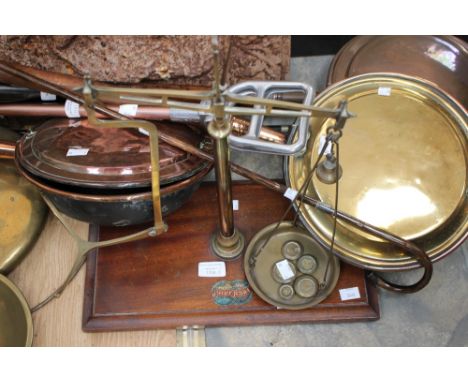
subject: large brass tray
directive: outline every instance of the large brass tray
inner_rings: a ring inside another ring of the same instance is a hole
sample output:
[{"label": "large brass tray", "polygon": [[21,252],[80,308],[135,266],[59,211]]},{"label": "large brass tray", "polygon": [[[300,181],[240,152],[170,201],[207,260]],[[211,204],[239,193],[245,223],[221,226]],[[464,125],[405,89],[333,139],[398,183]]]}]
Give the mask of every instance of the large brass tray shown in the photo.
[{"label": "large brass tray", "polygon": [[[466,239],[467,233],[467,134],[467,115],[463,107],[431,83],[411,77],[389,73],[383,74],[366,74],[345,80],[325,90],[315,102],[315,106],[334,107],[342,100],[348,99],[350,111],[356,113],[358,117],[347,122],[340,143],[340,161],[344,172],[339,185],[339,209],[366,222],[413,241],[427,252],[432,261],[440,260]],[[363,233],[350,225],[338,223],[334,250],[338,256],[351,263],[371,270],[403,270],[417,267],[418,263],[390,244]],[[312,118],[310,128],[311,135],[305,156],[287,159],[287,180],[294,189],[300,188],[317,157],[321,139],[333,121],[323,118]],[[307,205],[302,205],[300,211],[301,218],[307,229],[324,245],[329,245],[332,236],[333,218]],[[335,198],[335,185],[322,184],[315,175],[306,194],[333,206]]]}]

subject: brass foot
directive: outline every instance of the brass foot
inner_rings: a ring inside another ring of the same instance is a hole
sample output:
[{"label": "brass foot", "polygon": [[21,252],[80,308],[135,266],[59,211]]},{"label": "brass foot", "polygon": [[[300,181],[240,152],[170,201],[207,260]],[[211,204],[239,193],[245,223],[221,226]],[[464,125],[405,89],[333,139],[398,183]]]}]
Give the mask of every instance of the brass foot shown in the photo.
[{"label": "brass foot", "polygon": [[226,237],[222,235],[219,231],[212,235],[210,242],[210,246],[214,254],[220,258],[224,260],[233,260],[239,257],[243,253],[245,245],[245,240],[243,235],[235,228],[234,233],[231,237]]}]

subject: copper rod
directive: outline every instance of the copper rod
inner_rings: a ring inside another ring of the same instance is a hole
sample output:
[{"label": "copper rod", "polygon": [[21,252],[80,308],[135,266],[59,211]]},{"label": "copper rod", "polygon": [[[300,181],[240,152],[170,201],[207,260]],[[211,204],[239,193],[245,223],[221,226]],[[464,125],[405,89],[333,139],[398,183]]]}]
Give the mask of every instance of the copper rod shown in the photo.
[{"label": "copper rod", "polygon": [[[44,104],[36,103],[20,103],[16,104],[0,104],[0,115],[7,116],[38,117],[67,117],[63,104],[51,103]],[[170,120],[170,113],[168,108],[162,108],[143,106],[139,106],[136,112],[135,119],[156,120]],[[80,106],[79,111],[80,117],[86,118],[87,114],[84,107]],[[119,106],[113,105],[106,105],[111,110],[117,112],[119,111]],[[97,117],[101,119],[110,118],[106,115],[101,113],[97,113]]]},{"label": "copper rod", "polygon": [[[391,233],[369,224],[343,212],[337,211],[336,216],[363,231],[390,242],[409,254],[414,258],[424,267],[425,271],[423,278],[417,283],[413,285],[405,287],[387,281],[372,272],[371,278],[377,285],[390,290],[406,293],[413,293],[425,287],[431,279],[432,273],[432,264],[425,252],[411,242],[406,240]],[[64,98],[68,98],[82,105],[85,103],[82,97],[74,92],[62,88],[17,69],[13,68],[7,64],[0,62],[0,70],[26,81],[34,88],[41,86],[47,91],[58,95]],[[284,193],[288,187],[273,181],[242,167],[230,163],[230,168],[238,174],[278,192]],[[161,131],[159,135],[161,140],[176,147],[198,156],[203,159],[214,161],[212,156],[201,150],[164,133]],[[333,215],[335,210],[308,196],[304,195],[303,201],[312,206],[328,214]],[[103,105],[99,104],[94,105],[95,110],[113,118],[121,120],[131,120],[128,117],[109,109]]]},{"label": "copper rod", "polygon": [[[64,109],[64,105],[55,103],[13,103],[11,104],[0,104],[0,115],[5,116],[34,117],[67,117]],[[154,120],[172,120],[170,109],[151,106],[138,106],[134,119]],[[273,129],[265,127],[261,127],[259,139],[282,144],[286,142],[286,138],[284,134]],[[247,133],[249,125],[248,121],[236,117],[232,117],[233,121],[232,126],[235,133],[241,135]],[[80,106],[79,111],[80,117],[86,118],[87,114],[84,107]],[[106,105],[111,111],[119,112],[119,106],[113,105]],[[102,113],[98,113],[97,117],[101,119],[109,118],[110,117]]]},{"label": "copper rod", "polygon": [[0,140],[0,159],[14,159],[15,155],[15,146],[16,146],[14,142],[12,142]]}]

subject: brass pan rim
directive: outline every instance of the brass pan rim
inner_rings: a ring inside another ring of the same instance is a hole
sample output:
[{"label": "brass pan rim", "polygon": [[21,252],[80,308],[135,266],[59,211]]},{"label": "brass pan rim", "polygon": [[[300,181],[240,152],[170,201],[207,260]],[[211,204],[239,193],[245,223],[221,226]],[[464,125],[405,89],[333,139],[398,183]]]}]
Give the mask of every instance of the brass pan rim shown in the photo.
[{"label": "brass pan rim", "polygon": [[10,280],[4,275],[0,274],[0,284],[4,284],[14,295],[17,299],[20,304],[25,316],[26,324],[26,337],[24,346],[28,347],[32,346],[33,338],[33,333],[34,331],[33,326],[32,315],[28,304],[23,294],[17,286]]},{"label": "brass pan rim", "polygon": [[[465,185],[465,192],[455,210],[442,226],[420,237],[414,238],[414,242],[422,247],[427,253],[433,262],[440,260],[448,255],[465,241],[468,236],[468,219],[467,215],[468,207]],[[341,89],[355,82],[382,79],[393,79],[413,82],[428,89],[445,101],[446,112],[451,114],[458,123],[459,134],[466,140],[468,135],[467,126],[468,115],[464,107],[438,86],[426,80],[396,73],[368,73],[346,79],[329,87],[315,101],[313,105],[317,106],[339,93]],[[410,257],[400,253],[378,258],[370,253],[361,253],[335,244],[335,253],[345,261],[365,269],[380,271],[392,271],[414,269],[419,267],[419,263]],[[311,223],[311,218],[306,218],[301,211],[300,216],[301,221],[314,238],[326,247],[330,245],[330,236],[321,230],[319,226]],[[286,182],[288,186],[296,188],[298,180],[295,178],[293,162],[297,159],[291,158],[285,158],[285,166]],[[451,231],[444,235],[444,230]],[[430,235],[437,235],[436,239]]]},{"label": "brass pan rim", "polygon": [[22,260],[29,252],[36,242],[41,233],[48,214],[48,209],[36,187],[22,177],[15,167],[14,163],[8,159],[0,159],[0,196],[11,199],[12,204],[4,205],[0,212],[0,220],[2,223],[0,229],[0,273],[7,274],[11,272]]}]

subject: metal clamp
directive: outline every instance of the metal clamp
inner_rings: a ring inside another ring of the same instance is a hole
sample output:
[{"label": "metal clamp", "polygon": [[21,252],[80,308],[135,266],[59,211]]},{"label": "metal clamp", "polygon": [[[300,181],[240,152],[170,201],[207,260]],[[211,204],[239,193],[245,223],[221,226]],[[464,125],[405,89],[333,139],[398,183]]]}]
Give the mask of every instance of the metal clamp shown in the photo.
[{"label": "metal clamp", "polygon": [[[303,116],[299,117],[292,122],[298,128],[297,138],[294,142],[287,144],[283,144],[268,142],[260,139],[260,133],[264,120],[264,115],[260,114],[255,114],[250,117],[250,126],[247,133],[242,136],[235,136],[231,134],[229,137],[229,144],[233,149],[281,155],[297,155],[302,153],[305,148],[307,141],[309,129],[309,122],[310,116]],[[247,96],[252,96],[272,100],[287,99],[289,95],[293,94],[295,98],[299,97],[298,101],[305,105],[309,106],[313,103],[314,93],[313,88],[307,84],[296,82],[253,81],[252,81],[236,84],[228,89],[227,94]],[[264,106],[256,104],[254,109],[268,109],[270,106]],[[283,126],[285,118],[281,118]],[[234,104],[230,102],[231,107]],[[291,124],[290,120],[287,124]]]}]

